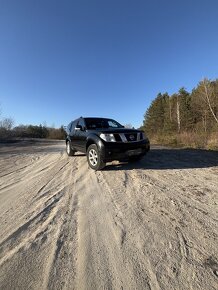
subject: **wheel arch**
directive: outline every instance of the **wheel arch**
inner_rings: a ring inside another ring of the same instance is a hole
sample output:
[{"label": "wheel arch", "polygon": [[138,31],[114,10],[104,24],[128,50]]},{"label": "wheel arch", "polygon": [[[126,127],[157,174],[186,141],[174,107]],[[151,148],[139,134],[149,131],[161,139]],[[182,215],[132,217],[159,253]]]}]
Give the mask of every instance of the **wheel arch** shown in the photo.
[{"label": "wheel arch", "polygon": [[96,135],[92,134],[93,135],[88,136],[86,144],[86,152],[88,148],[88,147],[93,144],[97,145],[98,149],[101,149],[103,144],[100,138]]},{"label": "wheel arch", "polygon": [[67,145],[67,142],[70,142],[70,138],[67,137],[65,141]]}]

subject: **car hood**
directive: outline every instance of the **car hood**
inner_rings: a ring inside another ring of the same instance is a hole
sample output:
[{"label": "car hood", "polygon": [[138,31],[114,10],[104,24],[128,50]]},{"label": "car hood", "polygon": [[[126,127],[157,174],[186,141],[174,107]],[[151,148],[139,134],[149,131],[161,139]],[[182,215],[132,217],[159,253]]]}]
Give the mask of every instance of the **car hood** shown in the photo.
[{"label": "car hood", "polygon": [[101,128],[99,129],[91,130],[87,130],[88,132],[98,134],[103,133],[108,134],[112,133],[110,134],[117,133],[138,133],[142,132],[142,131],[134,129],[120,128],[113,128],[105,129]]}]

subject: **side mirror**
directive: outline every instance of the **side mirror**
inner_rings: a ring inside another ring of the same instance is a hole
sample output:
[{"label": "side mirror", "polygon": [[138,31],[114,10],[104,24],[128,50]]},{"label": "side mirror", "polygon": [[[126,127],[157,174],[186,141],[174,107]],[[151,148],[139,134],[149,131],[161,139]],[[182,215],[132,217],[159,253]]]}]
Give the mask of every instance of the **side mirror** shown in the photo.
[{"label": "side mirror", "polygon": [[75,127],[75,131],[82,131],[82,126],[80,125],[76,125]]}]

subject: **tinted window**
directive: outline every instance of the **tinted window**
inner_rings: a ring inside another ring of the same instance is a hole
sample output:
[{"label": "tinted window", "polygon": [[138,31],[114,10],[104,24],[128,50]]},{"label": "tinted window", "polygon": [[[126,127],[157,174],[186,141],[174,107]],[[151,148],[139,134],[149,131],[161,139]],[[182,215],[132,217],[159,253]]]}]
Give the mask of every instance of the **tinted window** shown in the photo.
[{"label": "tinted window", "polygon": [[70,131],[72,132],[74,129],[76,125],[77,121],[78,120],[72,122]]},{"label": "tinted window", "polygon": [[119,124],[113,120],[108,120],[108,123],[109,127],[114,128],[118,128],[119,126]]},{"label": "tinted window", "polygon": [[122,128],[123,126],[114,120],[110,119],[100,118],[86,118],[85,120],[87,129],[93,129],[106,128],[104,129],[113,128]]},{"label": "tinted window", "polygon": [[67,128],[67,132],[70,132],[72,124],[72,122],[68,124]]},{"label": "tinted window", "polygon": [[82,126],[83,130],[85,128],[85,124],[83,119],[81,119],[83,118],[79,119],[78,125]]}]

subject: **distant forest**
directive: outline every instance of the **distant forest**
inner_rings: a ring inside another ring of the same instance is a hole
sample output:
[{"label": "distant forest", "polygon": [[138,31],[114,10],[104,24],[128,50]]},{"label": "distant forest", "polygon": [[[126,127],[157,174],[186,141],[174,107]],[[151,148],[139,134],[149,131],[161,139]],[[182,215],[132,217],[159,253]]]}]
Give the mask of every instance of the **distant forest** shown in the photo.
[{"label": "distant forest", "polygon": [[14,123],[12,118],[4,118],[4,119],[0,121],[0,140],[5,140],[13,138],[21,138],[19,139],[28,138],[37,138],[56,139],[61,140],[65,138],[65,131],[62,125],[60,128],[58,128],[48,127],[44,125],[21,125],[14,127],[13,128],[13,123]]},{"label": "distant forest", "polygon": [[181,88],[178,92],[171,95],[167,93],[159,93],[145,113],[142,129],[144,130],[153,143],[173,145],[176,146],[185,146],[189,147],[214,149],[218,148],[218,79],[212,81],[205,78],[204,80],[200,81],[196,88],[193,89],[191,93],[187,92],[185,88]]}]

